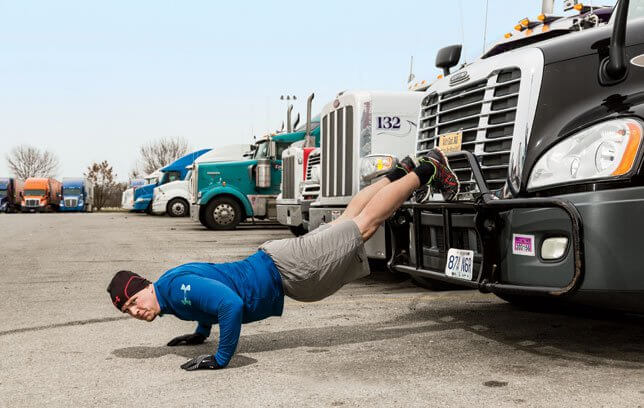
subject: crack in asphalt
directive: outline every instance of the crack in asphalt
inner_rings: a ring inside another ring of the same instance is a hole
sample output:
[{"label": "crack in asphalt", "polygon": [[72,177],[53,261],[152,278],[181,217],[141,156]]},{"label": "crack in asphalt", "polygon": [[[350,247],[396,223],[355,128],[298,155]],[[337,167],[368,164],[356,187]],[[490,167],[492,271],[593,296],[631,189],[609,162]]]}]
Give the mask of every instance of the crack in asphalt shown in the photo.
[{"label": "crack in asphalt", "polygon": [[38,331],[57,328],[63,327],[78,326],[99,323],[103,323],[110,322],[127,319],[129,316],[122,316],[118,317],[112,317],[106,318],[92,319],[73,321],[62,323],[22,328],[3,331],[0,331],[0,337],[3,336],[10,335],[27,332]]}]

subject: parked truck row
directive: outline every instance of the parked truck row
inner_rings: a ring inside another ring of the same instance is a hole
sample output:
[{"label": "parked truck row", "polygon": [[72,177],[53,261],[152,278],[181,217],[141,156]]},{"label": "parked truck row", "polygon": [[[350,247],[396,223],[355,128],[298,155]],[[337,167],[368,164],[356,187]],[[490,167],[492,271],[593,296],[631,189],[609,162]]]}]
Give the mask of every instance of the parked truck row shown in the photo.
[{"label": "parked truck row", "polygon": [[0,212],[51,212],[55,211],[68,212],[93,212],[94,194],[94,187],[92,182],[85,178],[63,178],[62,182],[52,178],[29,178],[23,182],[14,178],[0,178]]}]

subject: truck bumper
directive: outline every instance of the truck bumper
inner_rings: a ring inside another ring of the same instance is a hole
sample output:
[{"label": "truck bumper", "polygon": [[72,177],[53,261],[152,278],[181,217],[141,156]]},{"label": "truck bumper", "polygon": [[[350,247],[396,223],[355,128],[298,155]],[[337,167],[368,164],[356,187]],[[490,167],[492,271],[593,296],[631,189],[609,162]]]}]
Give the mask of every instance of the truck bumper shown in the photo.
[{"label": "truck bumper", "polygon": [[280,224],[284,225],[297,227],[303,225],[303,219],[302,210],[299,204],[293,204],[283,205],[277,204],[277,219]]},{"label": "truck bumper", "polygon": [[199,215],[200,209],[200,205],[191,203],[190,206],[190,217],[192,221],[196,222],[200,222]]},{"label": "truck bumper", "polygon": [[163,200],[158,200],[160,201],[153,201],[152,206],[152,213],[158,215],[164,214],[166,211],[167,205],[167,201]]},{"label": "truck bumper", "polygon": [[[369,258],[382,260],[387,259],[388,255],[387,248],[387,230],[385,226],[381,226],[372,237],[364,244],[366,253]],[[309,212],[310,221],[309,222],[309,231],[313,230],[324,224],[329,223],[341,216],[345,209],[342,207],[333,207],[329,208],[321,207],[310,207]]]},{"label": "truck bumper", "polygon": [[[644,274],[642,270],[642,250],[641,235],[644,230],[644,186],[622,189],[578,193],[549,198],[494,200],[482,203],[433,203],[426,205],[408,205],[394,216],[392,224],[396,224],[393,241],[393,252],[390,265],[395,270],[501,294],[537,295],[554,297],[595,306],[639,312],[644,312]],[[474,265],[472,280],[449,277],[444,272],[449,247],[474,251]],[[544,257],[544,243],[550,238],[567,238],[568,244],[560,259],[548,260]]]},{"label": "truck bumper", "polygon": [[141,200],[136,200],[133,206],[133,211],[145,211],[148,207],[150,204],[151,199],[145,199]]}]

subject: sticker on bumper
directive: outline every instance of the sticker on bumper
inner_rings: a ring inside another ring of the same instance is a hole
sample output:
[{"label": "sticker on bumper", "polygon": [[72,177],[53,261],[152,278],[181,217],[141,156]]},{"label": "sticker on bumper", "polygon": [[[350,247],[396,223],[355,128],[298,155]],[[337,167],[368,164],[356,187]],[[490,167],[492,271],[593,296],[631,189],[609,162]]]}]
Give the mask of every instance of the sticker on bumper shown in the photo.
[{"label": "sticker on bumper", "polygon": [[535,256],[535,236],[531,235],[513,234],[513,246],[512,251],[514,255],[531,256]]}]

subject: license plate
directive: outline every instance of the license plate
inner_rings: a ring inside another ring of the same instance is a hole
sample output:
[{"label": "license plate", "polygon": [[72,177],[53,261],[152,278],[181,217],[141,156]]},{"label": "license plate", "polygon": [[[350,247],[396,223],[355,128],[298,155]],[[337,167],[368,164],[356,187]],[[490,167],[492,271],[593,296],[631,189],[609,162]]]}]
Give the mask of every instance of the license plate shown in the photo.
[{"label": "license plate", "polygon": [[462,132],[452,132],[454,133],[449,133],[439,136],[439,143],[438,147],[445,153],[460,152],[462,149]]},{"label": "license plate", "polygon": [[342,214],[342,211],[338,210],[333,210],[331,213],[331,217],[333,222],[334,221],[339,218]]},{"label": "license plate", "polygon": [[472,280],[473,261],[474,253],[473,251],[450,248],[447,255],[447,260],[445,268],[445,274],[448,276],[468,280]]}]

